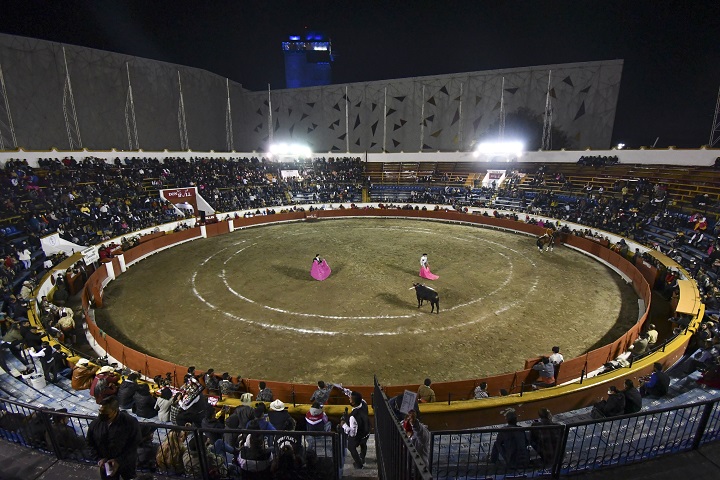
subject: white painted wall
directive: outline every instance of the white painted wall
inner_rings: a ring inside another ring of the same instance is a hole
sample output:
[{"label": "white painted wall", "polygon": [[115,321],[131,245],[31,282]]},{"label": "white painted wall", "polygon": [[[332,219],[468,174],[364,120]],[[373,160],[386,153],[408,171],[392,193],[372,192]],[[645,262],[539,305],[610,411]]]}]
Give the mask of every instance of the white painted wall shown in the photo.
[{"label": "white painted wall", "polygon": [[[581,156],[617,156],[622,164],[632,164],[698,166],[712,166],[720,154],[720,149],[703,148],[699,149],[687,150],[672,149],[605,150],[550,151],[528,152],[516,159],[507,157],[482,155],[476,159],[471,152],[418,152],[351,154],[332,152],[325,153],[315,152],[314,156],[335,157],[358,157],[369,162],[470,162],[507,161],[512,160],[518,163],[576,163]],[[27,160],[30,165],[36,167],[40,158],[52,158],[61,159],[71,156],[79,161],[86,157],[104,158],[108,161],[133,157],[159,159],[168,157],[183,158],[225,158],[262,157],[264,152],[246,152],[224,153],[192,151],[182,152],[163,151],[159,152],[131,151],[90,151],[86,149],[81,151],[6,151],[0,152],[0,165],[4,165],[8,159],[18,159]]]}]

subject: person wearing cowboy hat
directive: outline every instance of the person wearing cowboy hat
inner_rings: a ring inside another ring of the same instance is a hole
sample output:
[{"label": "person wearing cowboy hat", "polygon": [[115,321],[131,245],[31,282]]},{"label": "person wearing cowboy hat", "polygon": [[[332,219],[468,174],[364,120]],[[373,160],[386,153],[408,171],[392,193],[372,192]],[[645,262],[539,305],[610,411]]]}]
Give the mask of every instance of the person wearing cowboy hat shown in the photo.
[{"label": "person wearing cowboy hat", "polygon": [[269,421],[277,430],[286,431],[290,431],[295,430],[296,422],[290,415],[284,403],[281,400],[277,399],[270,404],[270,410],[268,414]]},{"label": "person wearing cowboy hat", "polygon": [[241,404],[234,410],[233,415],[238,417],[239,421],[238,422],[239,428],[244,428],[254,416],[254,411],[253,407],[252,402],[253,395],[249,393],[243,393],[240,398]]},{"label": "person wearing cowboy hat", "polygon": [[95,365],[90,365],[88,359],[84,358],[80,358],[72,369],[71,385],[74,390],[85,390],[90,388],[96,373],[98,371],[99,367]]},{"label": "person wearing cowboy hat", "polygon": [[96,375],[91,384],[90,393],[95,399],[97,404],[101,404],[104,399],[110,396],[114,396],[117,394],[119,379],[119,375],[117,375],[112,367],[106,365],[102,367],[97,371]]}]

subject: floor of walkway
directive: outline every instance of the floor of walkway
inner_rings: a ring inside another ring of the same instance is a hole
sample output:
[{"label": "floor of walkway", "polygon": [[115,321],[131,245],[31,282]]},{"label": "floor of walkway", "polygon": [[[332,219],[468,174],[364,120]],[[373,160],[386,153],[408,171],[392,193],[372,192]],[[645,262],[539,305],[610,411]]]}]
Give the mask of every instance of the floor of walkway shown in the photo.
[{"label": "floor of walkway", "polygon": [[[671,455],[640,463],[614,468],[608,468],[570,477],[574,479],[589,480],[604,480],[615,474],[636,480],[676,480],[680,478],[691,478],[695,480],[714,480],[720,478],[720,442],[699,448],[700,450]],[[0,440],[0,480],[81,480],[98,478],[97,468],[91,466],[56,460],[55,458],[24,447]],[[372,469],[355,471],[351,467],[343,478],[377,478],[377,471]],[[368,450],[368,459],[374,452],[374,447]]]}]

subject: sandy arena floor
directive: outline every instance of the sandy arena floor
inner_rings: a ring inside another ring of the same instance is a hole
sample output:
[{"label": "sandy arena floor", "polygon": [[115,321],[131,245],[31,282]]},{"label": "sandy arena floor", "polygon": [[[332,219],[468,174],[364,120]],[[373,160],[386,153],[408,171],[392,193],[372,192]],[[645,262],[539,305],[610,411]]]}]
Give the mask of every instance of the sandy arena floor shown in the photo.
[{"label": "sandy arena floor", "polygon": [[[96,311],[99,326],[127,345],[157,357],[182,364],[259,379],[314,383],[317,379],[348,384],[371,384],[374,373],[386,384],[416,383],[429,375],[435,381],[469,379],[521,369],[525,358],[547,352],[558,344],[568,359],[614,340],[638,319],[637,295],[614,272],[590,258],[565,247],[539,254],[531,237],[468,226],[427,221],[388,219],[344,219],[293,223],[253,228],[210,239],[195,241],[161,252],[137,264],[106,287],[104,298],[106,308]],[[428,253],[432,272],[441,276],[436,282],[425,281],[440,293],[441,314],[430,314],[429,304],[419,309],[411,283],[419,281],[419,256]],[[316,252],[326,259],[334,272],[324,283],[313,280],[308,273]]]}]

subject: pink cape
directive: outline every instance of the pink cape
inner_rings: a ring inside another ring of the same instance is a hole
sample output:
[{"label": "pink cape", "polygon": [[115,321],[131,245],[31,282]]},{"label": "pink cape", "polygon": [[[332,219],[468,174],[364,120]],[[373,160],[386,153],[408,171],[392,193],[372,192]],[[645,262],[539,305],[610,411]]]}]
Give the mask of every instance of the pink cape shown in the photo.
[{"label": "pink cape", "polygon": [[331,269],[325,260],[323,259],[321,263],[318,264],[316,261],[313,261],[310,273],[313,278],[319,281],[322,281],[329,277],[331,273]]},{"label": "pink cape", "polygon": [[440,277],[439,276],[434,274],[430,271],[429,267],[421,267],[420,269],[419,276],[426,279],[432,280],[436,280]]}]

